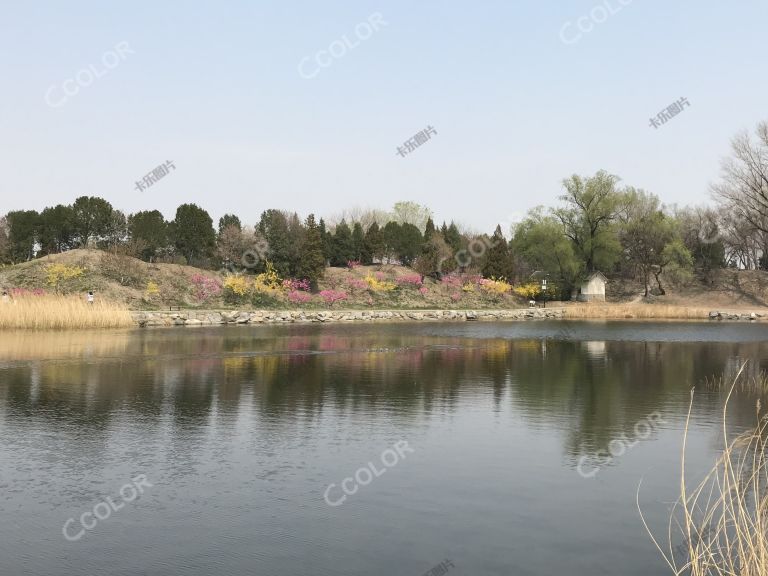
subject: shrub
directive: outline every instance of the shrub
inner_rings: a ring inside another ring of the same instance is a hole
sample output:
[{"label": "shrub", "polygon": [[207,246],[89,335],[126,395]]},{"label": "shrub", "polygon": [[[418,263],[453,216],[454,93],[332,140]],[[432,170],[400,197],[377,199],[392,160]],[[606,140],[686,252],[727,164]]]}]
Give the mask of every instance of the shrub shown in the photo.
[{"label": "shrub", "polygon": [[324,290],[319,293],[324,302],[330,306],[339,301],[346,300],[348,297],[347,293],[343,291],[329,290]]},{"label": "shrub", "polygon": [[302,304],[310,302],[312,298],[311,294],[305,291],[293,290],[288,293],[288,299],[291,303],[298,304]]},{"label": "shrub", "polygon": [[46,277],[46,283],[58,293],[62,286],[73,280],[83,276],[85,269],[78,266],[70,266],[63,264],[58,263],[54,264],[50,264],[45,267]]},{"label": "shrub", "polygon": [[366,290],[369,286],[365,279],[355,278],[347,278],[347,283],[352,289],[361,290]]},{"label": "shrub", "polygon": [[159,286],[156,282],[152,281],[148,281],[145,290],[145,300],[152,300],[160,295],[160,291]]},{"label": "shrub", "polygon": [[462,291],[467,292],[475,292],[475,284],[471,282],[465,282],[462,286]]},{"label": "shrub", "polygon": [[410,274],[402,276],[396,278],[396,283],[402,286],[407,285],[418,286],[422,286],[422,280],[420,274]]},{"label": "shrub", "polygon": [[539,284],[534,282],[529,283],[514,287],[513,291],[516,295],[520,296],[529,300],[537,298],[541,292],[541,288]]},{"label": "shrub", "polygon": [[365,281],[367,283],[368,289],[374,292],[384,292],[393,290],[397,287],[395,283],[386,281],[380,278],[380,273],[377,272],[375,277],[371,275],[366,276]]},{"label": "shrub", "polygon": [[139,287],[143,285],[146,279],[146,272],[143,263],[132,257],[122,254],[114,252],[104,252],[101,257],[100,264],[100,271],[105,277],[114,281],[123,286]]},{"label": "shrub", "polygon": [[222,284],[218,279],[199,274],[192,275],[191,281],[193,288],[193,296],[199,305],[200,304],[204,303],[215,297],[219,296],[222,292]]},{"label": "shrub", "polygon": [[347,263],[348,268],[353,270],[354,269],[360,266],[361,266],[361,262],[358,260],[349,260]]},{"label": "shrub", "polygon": [[250,289],[250,285],[246,277],[239,275],[233,275],[226,278],[223,285],[223,289],[225,301],[232,303],[239,303],[244,300],[248,294]]},{"label": "shrub", "polygon": [[310,284],[309,280],[305,279],[284,279],[282,283],[283,288],[289,291],[301,291],[310,292]]},{"label": "shrub", "polygon": [[421,286],[419,289],[419,292],[424,296],[425,296],[429,293],[429,289],[425,286]]},{"label": "shrub", "polygon": [[503,279],[490,278],[481,280],[480,283],[481,289],[488,294],[495,297],[503,296],[511,290],[512,286]]},{"label": "shrub", "polygon": [[442,284],[450,287],[454,287],[458,288],[458,287],[462,286],[463,282],[461,276],[456,274],[449,274],[451,275],[446,275],[442,277],[441,282]]},{"label": "shrub", "polygon": [[266,261],[266,271],[256,276],[253,283],[253,287],[254,291],[270,295],[274,297],[280,292],[283,287],[283,283],[273,265],[270,261]]},{"label": "shrub", "polygon": [[460,301],[462,297],[461,293],[457,292],[453,292],[450,297],[453,302],[457,302]]}]

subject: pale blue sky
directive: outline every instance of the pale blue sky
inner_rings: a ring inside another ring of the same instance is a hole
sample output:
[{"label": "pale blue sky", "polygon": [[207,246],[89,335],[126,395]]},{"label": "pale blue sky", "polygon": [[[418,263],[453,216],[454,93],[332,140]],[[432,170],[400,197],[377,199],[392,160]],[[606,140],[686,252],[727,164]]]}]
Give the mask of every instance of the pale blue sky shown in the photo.
[{"label": "pale blue sky", "polygon": [[[127,212],[158,208],[170,218],[180,203],[196,202],[217,217],[229,211],[254,224],[263,209],[274,207],[327,216],[353,205],[386,208],[404,198],[430,205],[438,220],[454,218],[476,229],[485,229],[539,204],[552,204],[561,192],[561,179],[573,173],[590,174],[602,168],[621,176],[626,183],[657,193],[667,203],[709,202],[708,183],[716,179],[731,136],[768,118],[768,76],[766,72],[768,2],[752,0],[738,2],[637,0],[492,1],[342,2],[27,2],[0,0],[0,212],[69,202],[79,195],[100,195]],[[297,66],[307,56],[306,70],[315,71],[314,55],[345,35],[356,43],[355,27],[377,12],[387,24],[308,80],[301,77]],[[568,27],[561,41],[562,27],[606,3],[613,14],[574,41],[579,28]],[[430,123],[439,133],[404,159],[396,155],[396,147]],[[657,130],[649,127],[649,118],[681,97],[687,97],[691,106]],[[142,194],[133,183],[166,159],[178,168]],[[91,65],[103,76],[64,100],[63,83]],[[106,68],[101,58],[123,41],[130,49],[113,69]]]}]

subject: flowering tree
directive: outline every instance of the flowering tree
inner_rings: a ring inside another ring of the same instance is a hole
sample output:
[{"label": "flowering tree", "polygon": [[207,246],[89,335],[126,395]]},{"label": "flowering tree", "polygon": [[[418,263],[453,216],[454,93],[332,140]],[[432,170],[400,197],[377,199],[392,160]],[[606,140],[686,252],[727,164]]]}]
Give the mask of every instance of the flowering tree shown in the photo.
[{"label": "flowering tree", "polygon": [[293,290],[288,293],[288,299],[291,303],[298,304],[302,304],[310,302],[312,298],[311,294],[305,291]]},{"label": "flowering tree", "polygon": [[328,290],[324,290],[319,293],[324,302],[330,306],[339,301],[345,300],[348,298],[348,294],[344,291]]},{"label": "flowering tree", "polygon": [[198,304],[204,304],[212,298],[219,296],[222,292],[222,283],[217,279],[200,274],[196,274],[191,277],[191,282],[193,289],[193,295]]}]

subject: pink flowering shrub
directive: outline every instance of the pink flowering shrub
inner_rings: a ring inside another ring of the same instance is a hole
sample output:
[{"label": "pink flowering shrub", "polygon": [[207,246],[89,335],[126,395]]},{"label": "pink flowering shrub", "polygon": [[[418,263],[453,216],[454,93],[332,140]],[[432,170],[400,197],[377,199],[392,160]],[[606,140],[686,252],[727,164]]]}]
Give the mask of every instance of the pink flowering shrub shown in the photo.
[{"label": "pink flowering shrub", "polygon": [[385,273],[381,271],[377,271],[374,275],[377,281],[385,281],[386,279],[386,275]]},{"label": "pink flowering shrub", "polygon": [[477,274],[450,274],[442,277],[441,282],[443,285],[451,287],[460,287],[468,285],[476,285],[480,283],[482,279],[482,276]]},{"label": "pink flowering shrub", "polygon": [[461,293],[457,292],[453,292],[450,297],[453,302],[457,302],[461,300]]},{"label": "pink flowering shrub", "polygon": [[310,292],[310,284],[309,280],[303,279],[285,279],[282,283],[283,288],[290,291],[301,291]]},{"label": "pink flowering shrub", "polygon": [[365,279],[357,278],[347,278],[347,284],[351,287],[349,288],[360,290],[364,290],[368,288],[368,284]]},{"label": "pink flowering shrub", "polygon": [[404,285],[421,286],[422,284],[421,276],[418,274],[408,274],[396,278],[396,283],[402,286]]},{"label": "pink flowering shrub", "polygon": [[426,286],[422,286],[419,288],[419,292],[424,296],[426,296],[429,292],[428,288]]},{"label": "pink flowering shrub", "polygon": [[291,303],[296,304],[303,304],[311,301],[312,297],[311,294],[305,291],[297,290],[291,290],[288,294],[288,299]]},{"label": "pink flowering shrub", "polygon": [[190,279],[192,286],[193,296],[196,301],[201,304],[206,302],[212,298],[219,296],[222,292],[223,288],[221,283],[218,279],[209,277],[199,274],[195,274]]},{"label": "pink flowering shrub", "polygon": [[358,260],[349,260],[347,263],[348,268],[353,270],[354,269],[360,266],[361,266],[361,262]]},{"label": "pink flowering shrub", "polygon": [[327,290],[322,290],[319,294],[326,304],[330,306],[339,301],[345,300],[349,297],[345,291]]}]

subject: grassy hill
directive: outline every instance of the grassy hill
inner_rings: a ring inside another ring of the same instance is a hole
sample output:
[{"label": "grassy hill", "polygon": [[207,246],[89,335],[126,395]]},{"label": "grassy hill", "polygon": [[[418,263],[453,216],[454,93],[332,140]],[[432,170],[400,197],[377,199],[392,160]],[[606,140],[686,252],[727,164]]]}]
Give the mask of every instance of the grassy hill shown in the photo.
[{"label": "grassy hill", "polygon": [[[0,289],[54,292],[47,275],[51,265],[60,264],[81,269],[79,275],[61,282],[59,292],[84,294],[93,289],[98,299],[120,304],[134,310],[166,309],[170,306],[205,309],[242,308],[287,308],[324,309],[330,306],[320,295],[300,294],[291,300],[288,289],[273,290],[268,294],[250,292],[235,300],[226,298],[226,290],[216,293],[226,281],[226,273],[173,264],[151,264],[129,257],[117,256],[96,250],[74,250],[67,252],[0,269]],[[526,306],[526,300],[513,294],[495,295],[475,281],[460,285],[426,279],[420,286],[413,270],[402,266],[376,265],[352,269],[329,268],[320,284],[320,289],[344,294],[346,298],[335,303],[332,307],[360,309],[456,309],[511,308]],[[666,305],[720,308],[768,307],[768,272],[723,270],[717,273],[708,284],[693,282],[685,286],[670,287],[666,296],[653,298],[652,302]],[[613,281],[608,286],[609,300],[615,302],[637,302],[642,289],[638,283]],[[297,301],[309,298],[308,302]]]}]

